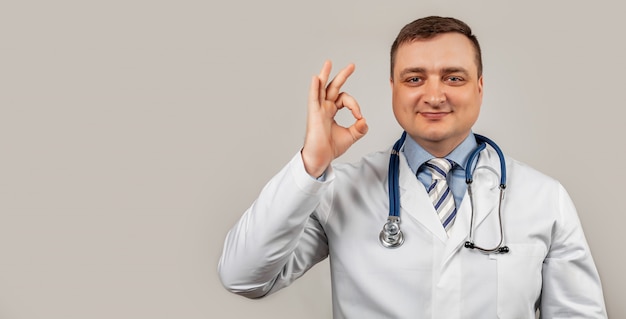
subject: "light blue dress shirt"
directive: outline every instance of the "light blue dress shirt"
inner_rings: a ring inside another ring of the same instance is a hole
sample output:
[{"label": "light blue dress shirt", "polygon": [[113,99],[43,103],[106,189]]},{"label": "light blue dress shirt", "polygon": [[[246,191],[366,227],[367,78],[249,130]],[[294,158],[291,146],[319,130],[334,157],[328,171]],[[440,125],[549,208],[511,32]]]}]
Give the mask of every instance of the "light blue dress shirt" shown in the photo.
[{"label": "light blue dress shirt", "polygon": [[[467,138],[450,153],[445,158],[452,160],[455,164],[452,168],[451,174],[448,174],[447,182],[450,189],[452,191],[457,209],[459,208],[467,187],[465,179],[465,166],[468,158],[472,151],[477,147],[477,143],[474,134],[470,133]],[[427,190],[432,182],[431,172],[421,165],[436,157],[429,153],[418,144],[408,135],[403,148],[404,154],[412,171],[422,183]]]}]

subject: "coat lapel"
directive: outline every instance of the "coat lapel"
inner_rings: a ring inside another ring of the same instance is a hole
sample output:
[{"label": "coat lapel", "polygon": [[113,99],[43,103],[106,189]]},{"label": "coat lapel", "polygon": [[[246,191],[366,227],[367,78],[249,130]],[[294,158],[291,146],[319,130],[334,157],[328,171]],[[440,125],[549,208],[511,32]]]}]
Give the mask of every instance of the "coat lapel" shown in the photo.
[{"label": "coat lapel", "polygon": [[446,242],[447,236],[430,200],[425,188],[413,173],[408,165],[403,153],[401,153],[400,164],[399,183],[401,207],[401,216],[409,215],[442,242]]},{"label": "coat lapel", "polygon": [[473,179],[472,188],[473,200],[470,199],[467,189],[461,204],[457,209],[457,216],[455,222],[450,231],[450,236],[447,241],[443,256],[443,266],[447,263],[458,249],[462,247],[469,237],[472,209],[473,204],[474,216],[474,232],[486,218],[497,210],[499,193],[500,172],[498,155],[488,148],[481,152],[476,167],[473,172]]}]

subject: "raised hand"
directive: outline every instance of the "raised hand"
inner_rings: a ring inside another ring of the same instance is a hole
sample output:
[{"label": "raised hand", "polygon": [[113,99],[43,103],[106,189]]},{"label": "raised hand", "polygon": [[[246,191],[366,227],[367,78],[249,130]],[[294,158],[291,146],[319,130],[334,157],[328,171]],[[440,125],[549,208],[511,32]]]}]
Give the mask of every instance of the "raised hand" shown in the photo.
[{"label": "raised hand", "polygon": [[[326,61],[318,76],[313,76],[309,91],[306,135],[304,146],[301,153],[306,171],[313,177],[321,176],[333,160],[341,155],[359,139],[367,133],[368,127],[357,102],[352,96],[340,91],[347,79],[353,72],[355,68],[354,64],[350,64],[340,71],[331,82],[327,84],[332,66],[331,61]],[[335,120],[335,114],[344,107],[348,108],[356,120],[350,127],[340,126]]]}]

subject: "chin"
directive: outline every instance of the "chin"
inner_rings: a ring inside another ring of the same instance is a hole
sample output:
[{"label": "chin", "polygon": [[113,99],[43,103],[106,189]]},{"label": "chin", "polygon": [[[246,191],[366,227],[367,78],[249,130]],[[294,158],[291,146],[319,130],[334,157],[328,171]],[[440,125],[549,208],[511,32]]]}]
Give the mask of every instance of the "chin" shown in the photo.
[{"label": "chin", "polygon": [[426,132],[418,132],[418,134],[414,135],[425,141],[432,142],[439,142],[445,140],[449,137],[447,133],[446,132],[438,131],[428,131]]}]

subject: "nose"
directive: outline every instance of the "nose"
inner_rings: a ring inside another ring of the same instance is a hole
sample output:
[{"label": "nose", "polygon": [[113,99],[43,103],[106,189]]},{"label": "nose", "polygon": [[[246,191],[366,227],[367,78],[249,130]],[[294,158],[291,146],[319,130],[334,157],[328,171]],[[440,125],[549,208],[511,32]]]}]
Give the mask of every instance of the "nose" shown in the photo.
[{"label": "nose", "polygon": [[446,102],[446,95],[444,91],[444,86],[438,81],[428,81],[425,86],[424,101],[431,106],[436,107],[441,105]]}]

